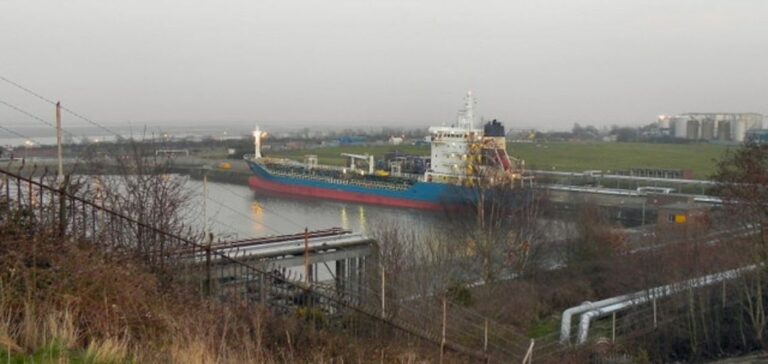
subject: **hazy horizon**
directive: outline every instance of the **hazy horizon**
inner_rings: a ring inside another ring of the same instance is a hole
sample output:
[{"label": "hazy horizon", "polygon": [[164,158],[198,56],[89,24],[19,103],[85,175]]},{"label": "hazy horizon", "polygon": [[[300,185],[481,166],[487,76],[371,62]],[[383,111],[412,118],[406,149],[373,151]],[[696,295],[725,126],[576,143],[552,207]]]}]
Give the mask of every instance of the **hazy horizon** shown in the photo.
[{"label": "hazy horizon", "polygon": [[[574,122],[599,126],[648,124],[659,114],[702,111],[768,113],[768,74],[764,65],[768,58],[768,2],[753,0],[542,1],[537,2],[416,0],[412,1],[232,1],[224,3],[173,0],[120,2],[81,0],[69,2],[5,0],[0,7],[0,74],[105,125],[149,125],[222,124],[278,126],[288,128],[327,126],[365,128],[393,125],[417,127],[452,122],[467,89],[478,95],[477,116],[502,120],[509,128],[570,129]],[[0,81],[0,98],[48,120],[54,118],[51,106]],[[20,127],[38,123],[0,104],[0,125]],[[81,121],[65,116],[65,125],[87,125]]]}]

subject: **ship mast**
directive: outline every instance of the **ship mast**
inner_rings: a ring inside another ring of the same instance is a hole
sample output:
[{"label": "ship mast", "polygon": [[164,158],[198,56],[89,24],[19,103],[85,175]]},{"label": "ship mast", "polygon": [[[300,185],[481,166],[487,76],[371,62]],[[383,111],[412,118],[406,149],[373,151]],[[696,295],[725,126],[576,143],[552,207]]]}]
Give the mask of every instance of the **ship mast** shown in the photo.
[{"label": "ship mast", "polygon": [[469,130],[474,129],[474,118],[473,107],[476,102],[473,95],[471,91],[468,91],[465,97],[465,101],[464,108],[460,112],[458,117],[457,124],[458,128]]},{"label": "ship mast", "polygon": [[262,158],[261,149],[261,141],[262,133],[259,127],[257,126],[256,126],[253,132],[254,140],[254,156],[253,158],[254,160]]}]

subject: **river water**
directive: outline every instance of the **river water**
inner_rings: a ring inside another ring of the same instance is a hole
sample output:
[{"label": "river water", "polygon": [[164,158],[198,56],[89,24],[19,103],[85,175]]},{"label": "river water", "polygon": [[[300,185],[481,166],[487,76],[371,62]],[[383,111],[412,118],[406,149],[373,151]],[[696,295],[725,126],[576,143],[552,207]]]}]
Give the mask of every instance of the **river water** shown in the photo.
[{"label": "river water", "polygon": [[194,217],[201,228],[205,209],[210,231],[224,239],[238,239],[303,232],[305,227],[313,230],[340,227],[357,232],[367,233],[379,228],[396,226],[418,236],[423,236],[440,227],[444,216],[440,213],[409,209],[398,209],[379,206],[312,199],[306,199],[258,194],[250,190],[249,186],[214,182],[208,182],[208,199],[204,202],[204,194],[203,182],[190,179],[187,183],[194,196],[190,207],[197,212]]}]

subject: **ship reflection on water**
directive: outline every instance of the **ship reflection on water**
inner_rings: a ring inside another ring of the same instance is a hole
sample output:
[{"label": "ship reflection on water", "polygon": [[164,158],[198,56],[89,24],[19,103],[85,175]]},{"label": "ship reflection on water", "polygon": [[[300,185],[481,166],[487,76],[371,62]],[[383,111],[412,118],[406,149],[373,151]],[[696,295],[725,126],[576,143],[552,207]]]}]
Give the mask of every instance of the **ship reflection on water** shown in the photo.
[{"label": "ship reflection on water", "polygon": [[[313,230],[340,227],[358,232],[369,233],[384,226],[402,229],[419,235],[428,233],[442,222],[440,214],[417,210],[403,209],[311,199],[302,199],[253,193],[247,186],[209,182],[209,193],[208,214],[213,233],[240,238],[295,233],[303,231],[305,227]],[[188,186],[193,190],[199,188],[202,181],[188,180]],[[202,206],[202,196],[196,196],[196,201],[191,202],[193,206]]]},{"label": "ship reflection on water", "polygon": [[252,227],[253,231],[260,232],[264,233],[264,221],[263,223],[264,217],[264,211],[262,207],[259,202],[254,200],[250,205],[251,215],[253,220]]}]

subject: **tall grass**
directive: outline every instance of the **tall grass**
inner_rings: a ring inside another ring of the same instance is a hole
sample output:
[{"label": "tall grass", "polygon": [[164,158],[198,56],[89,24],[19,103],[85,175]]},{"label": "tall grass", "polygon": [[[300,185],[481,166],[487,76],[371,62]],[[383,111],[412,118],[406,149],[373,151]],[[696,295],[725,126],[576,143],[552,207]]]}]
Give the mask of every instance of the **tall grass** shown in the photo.
[{"label": "tall grass", "polygon": [[[12,226],[0,216],[0,362],[69,363],[254,363],[311,362],[325,363],[364,362],[377,357],[382,343],[366,337],[349,336],[312,325],[298,315],[277,315],[265,307],[236,301],[224,303],[183,288],[170,289],[160,284],[161,279],[137,260],[105,250],[98,244],[90,241],[52,235],[26,227]],[[393,359],[402,355],[420,358],[411,348],[403,346],[387,355]]]}]

